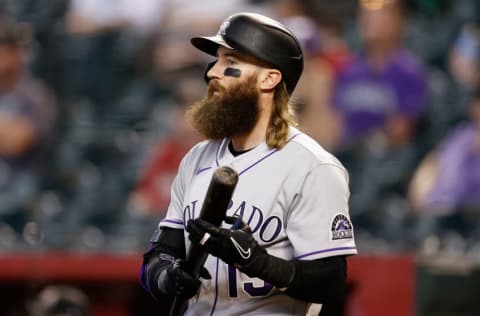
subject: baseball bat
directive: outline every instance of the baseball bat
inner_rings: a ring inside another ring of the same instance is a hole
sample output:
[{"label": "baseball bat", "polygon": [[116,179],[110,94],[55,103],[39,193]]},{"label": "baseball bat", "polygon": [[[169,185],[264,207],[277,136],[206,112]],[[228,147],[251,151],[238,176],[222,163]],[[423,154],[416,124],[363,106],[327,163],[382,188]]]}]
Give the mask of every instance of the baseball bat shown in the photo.
[{"label": "baseball bat", "polygon": [[[233,168],[226,166],[221,166],[215,170],[209,185],[199,217],[204,220],[216,226],[220,226],[225,217],[228,206],[231,200],[232,195],[238,181],[238,174]],[[203,266],[208,255],[200,246],[191,243],[186,260],[186,272],[195,278],[199,277],[200,270]],[[188,299],[176,296],[171,306],[169,315],[174,316],[183,315],[188,306]]]}]

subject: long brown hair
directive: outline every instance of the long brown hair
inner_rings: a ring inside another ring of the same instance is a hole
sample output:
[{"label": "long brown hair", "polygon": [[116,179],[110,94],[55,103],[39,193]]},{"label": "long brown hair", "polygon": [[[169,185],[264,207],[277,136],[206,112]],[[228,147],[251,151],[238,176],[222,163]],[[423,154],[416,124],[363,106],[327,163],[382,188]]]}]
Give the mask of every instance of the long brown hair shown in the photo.
[{"label": "long brown hair", "polygon": [[267,132],[266,140],[267,144],[270,148],[281,149],[286,143],[288,139],[289,126],[297,126],[297,121],[291,103],[290,96],[287,91],[285,83],[283,81],[275,88],[274,95],[273,106],[271,114],[270,123]]}]

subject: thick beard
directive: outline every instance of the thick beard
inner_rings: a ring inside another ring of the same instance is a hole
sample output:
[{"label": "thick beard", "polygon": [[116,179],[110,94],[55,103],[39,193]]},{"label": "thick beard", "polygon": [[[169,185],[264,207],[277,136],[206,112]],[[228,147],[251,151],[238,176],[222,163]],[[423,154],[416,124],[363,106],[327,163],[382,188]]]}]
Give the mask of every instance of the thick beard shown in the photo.
[{"label": "thick beard", "polygon": [[[236,85],[228,89],[223,88],[216,80],[211,80],[209,84],[207,96],[200,101],[193,104],[186,112],[186,118],[195,129],[201,134],[210,139],[217,140],[247,134],[252,131],[258,121],[259,115],[258,99],[259,95],[256,89],[256,76],[252,76],[240,82]],[[219,92],[219,95],[214,95],[214,92]]]}]

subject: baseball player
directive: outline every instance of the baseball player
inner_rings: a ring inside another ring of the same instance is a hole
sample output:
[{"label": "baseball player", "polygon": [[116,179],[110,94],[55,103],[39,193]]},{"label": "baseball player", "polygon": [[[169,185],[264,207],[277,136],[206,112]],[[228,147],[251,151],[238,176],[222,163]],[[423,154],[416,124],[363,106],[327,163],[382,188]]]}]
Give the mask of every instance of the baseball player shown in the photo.
[{"label": "baseball player", "polygon": [[[152,238],[149,250],[145,253],[141,276],[142,285],[158,300],[171,301],[177,295],[190,298],[185,315],[304,315],[311,303],[323,304],[322,312],[341,308],[346,285],[346,256],[357,253],[348,208],[349,193],[347,172],[339,161],[308,136],[296,129],[288,103],[303,70],[303,55],[296,37],[280,23],[267,17],[251,13],[238,13],[226,19],[215,36],[191,38],[193,46],[217,58],[207,69],[208,92],[204,98],[189,109],[187,117],[193,126],[209,140],[195,145],[183,159],[171,190],[171,199],[166,215]],[[238,171],[239,179],[227,211],[226,221],[218,228],[198,217],[213,172],[221,165],[227,165]],[[191,243],[201,246],[209,255],[197,280],[184,271],[186,251]]]}]

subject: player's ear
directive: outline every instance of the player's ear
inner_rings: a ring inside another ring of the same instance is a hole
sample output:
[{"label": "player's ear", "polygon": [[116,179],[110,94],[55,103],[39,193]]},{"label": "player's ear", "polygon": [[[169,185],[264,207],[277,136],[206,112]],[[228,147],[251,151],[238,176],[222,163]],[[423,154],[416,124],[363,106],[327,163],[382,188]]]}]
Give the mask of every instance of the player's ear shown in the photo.
[{"label": "player's ear", "polygon": [[260,73],[259,81],[260,89],[263,90],[272,90],[280,83],[282,79],[282,75],[280,71],[276,69],[263,69]]}]

